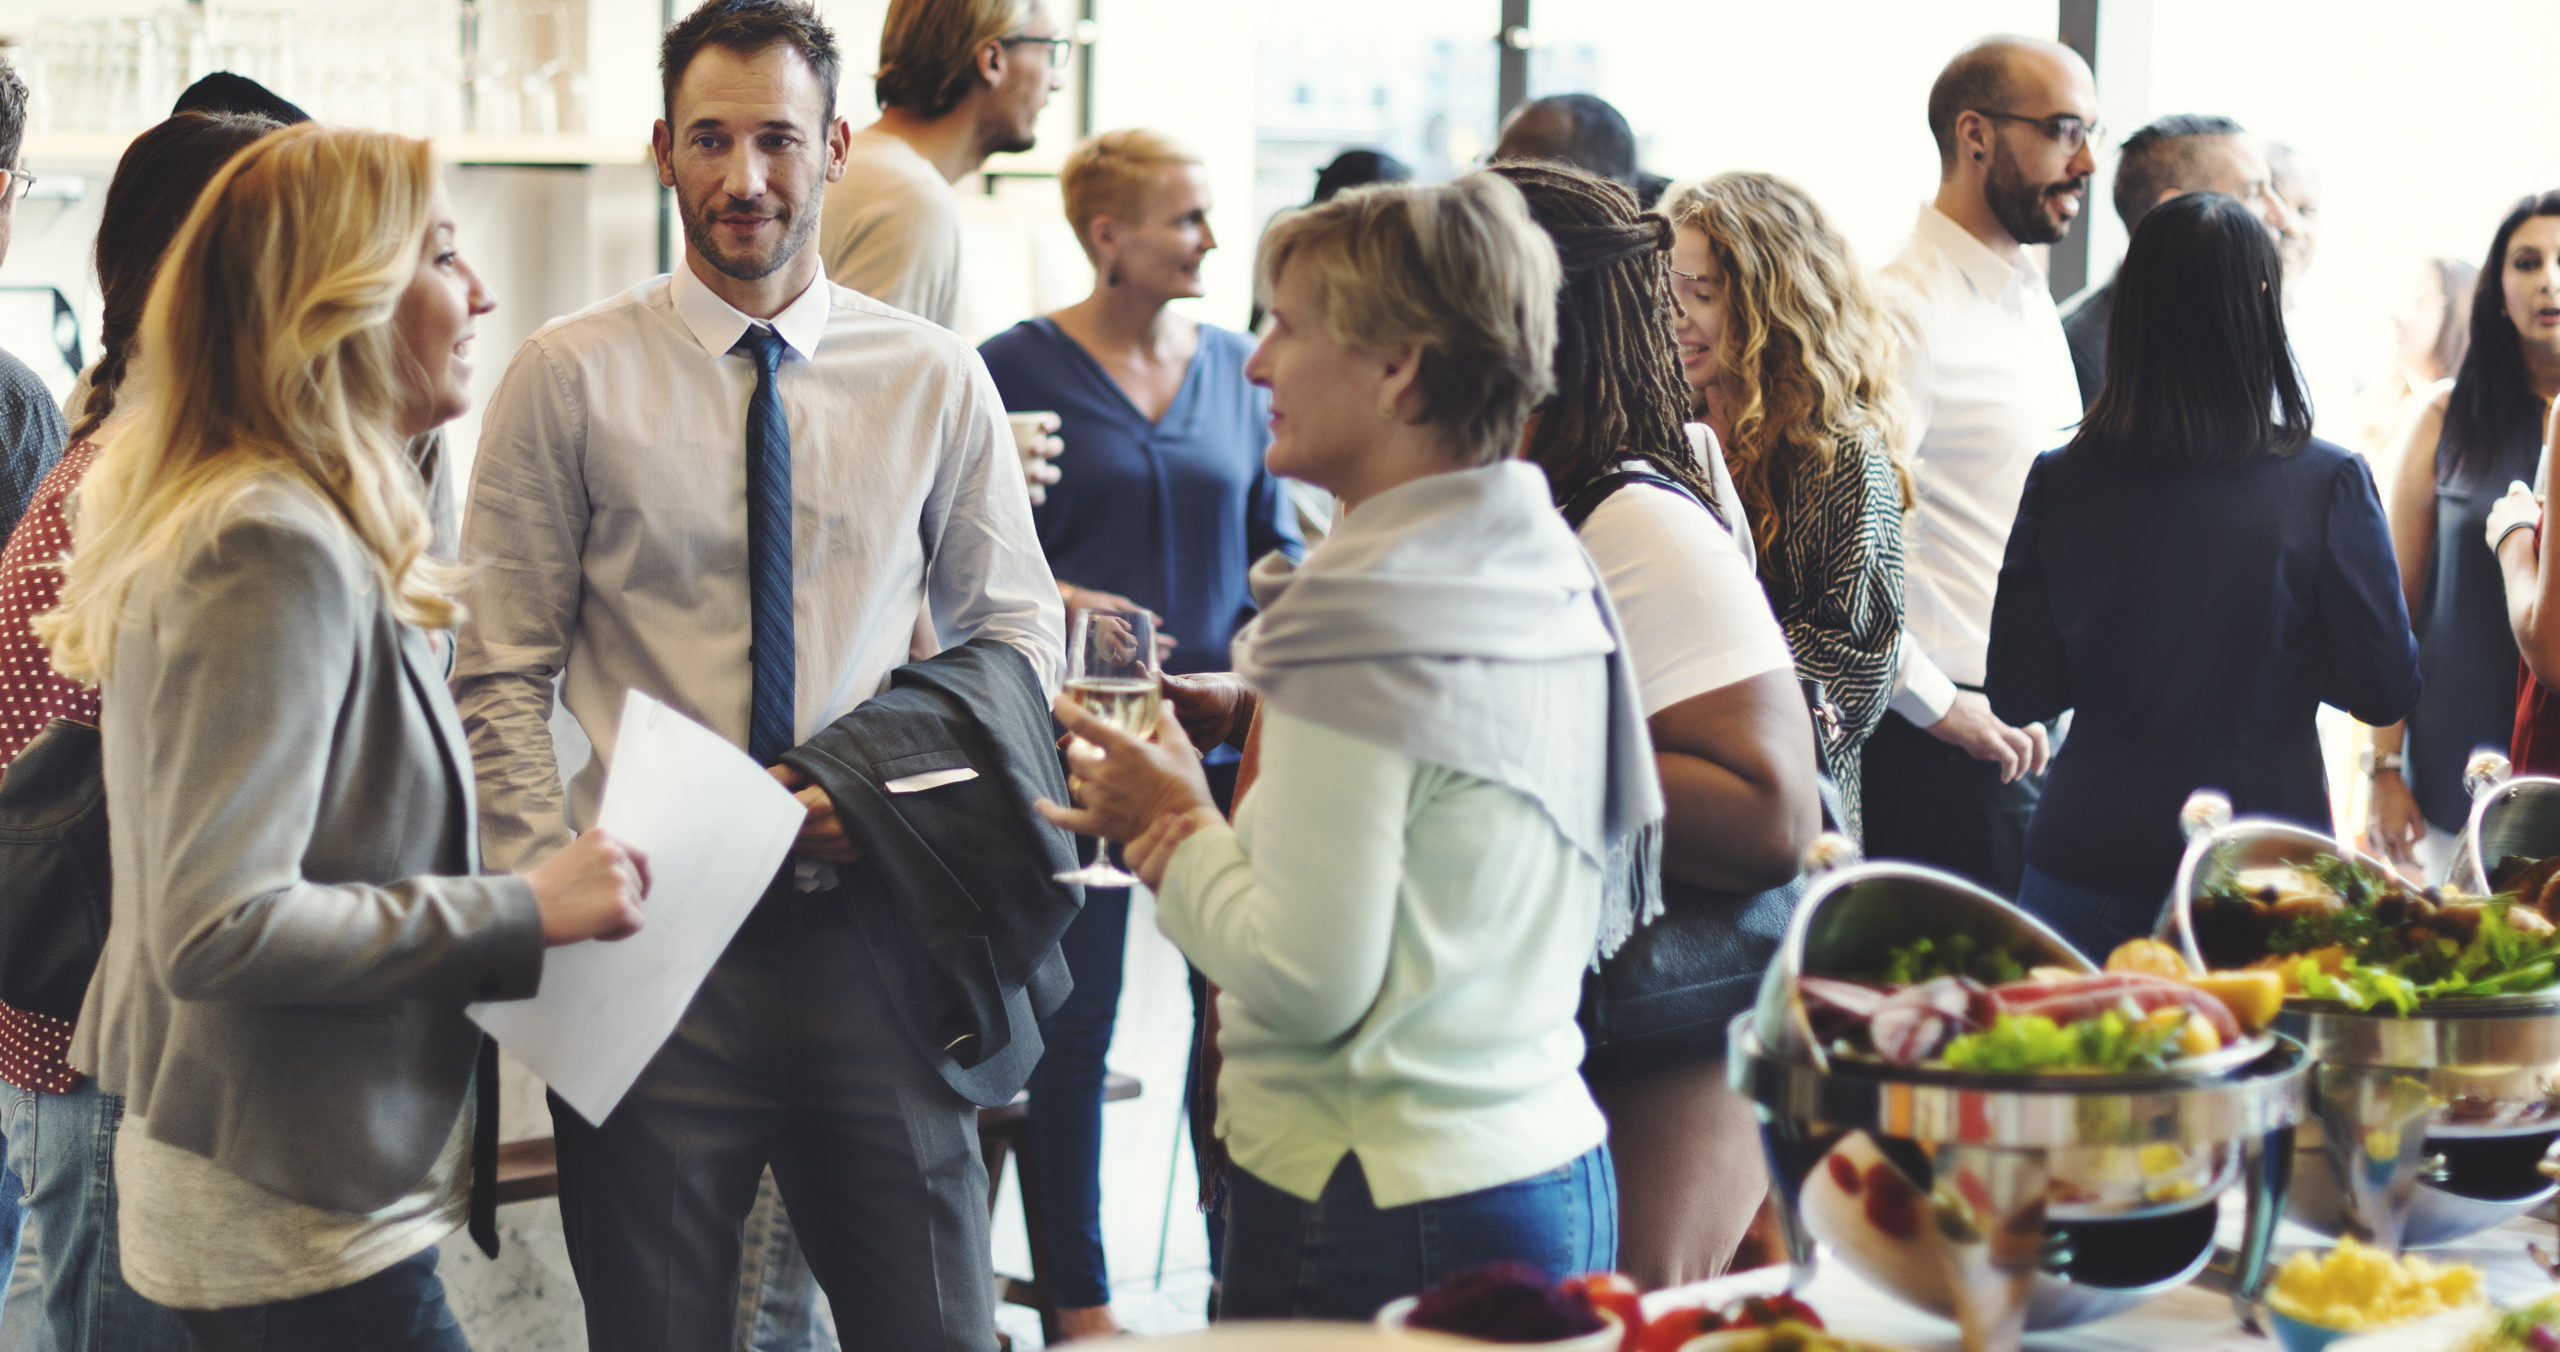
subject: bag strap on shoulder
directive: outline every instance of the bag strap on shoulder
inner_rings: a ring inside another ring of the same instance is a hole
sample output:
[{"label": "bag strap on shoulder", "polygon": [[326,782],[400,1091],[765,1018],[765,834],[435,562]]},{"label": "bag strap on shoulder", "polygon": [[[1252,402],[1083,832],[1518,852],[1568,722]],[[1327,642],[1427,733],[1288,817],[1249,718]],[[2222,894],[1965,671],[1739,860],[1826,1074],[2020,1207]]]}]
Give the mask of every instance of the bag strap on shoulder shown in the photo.
[{"label": "bag strap on shoulder", "polygon": [[1731,529],[1714,503],[1702,499],[1688,485],[1649,469],[1621,469],[1593,478],[1558,506],[1570,528],[1578,532],[1596,509],[1620,488],[1640,484],[1675,493],[1706,510],[1720,525]]}]

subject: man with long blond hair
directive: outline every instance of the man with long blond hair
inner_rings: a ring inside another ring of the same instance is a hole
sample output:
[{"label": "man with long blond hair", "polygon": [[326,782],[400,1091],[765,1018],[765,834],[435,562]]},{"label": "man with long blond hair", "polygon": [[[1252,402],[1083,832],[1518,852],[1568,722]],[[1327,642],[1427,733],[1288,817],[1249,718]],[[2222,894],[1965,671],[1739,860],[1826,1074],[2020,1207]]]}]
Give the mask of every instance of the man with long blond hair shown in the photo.
[{"label": "man with long blond hair", "polygon": [[874,90],[882,116],[850,138],[843,177],[827,190],[820,250],[834,282],[956,330],[959,316],[961,220],[953,184],[977,170],[989,155],[1032,149],[1037,117],[1061,82],[1069,40],[1058,36],[1041,0],[893,0],[883,26]]}]

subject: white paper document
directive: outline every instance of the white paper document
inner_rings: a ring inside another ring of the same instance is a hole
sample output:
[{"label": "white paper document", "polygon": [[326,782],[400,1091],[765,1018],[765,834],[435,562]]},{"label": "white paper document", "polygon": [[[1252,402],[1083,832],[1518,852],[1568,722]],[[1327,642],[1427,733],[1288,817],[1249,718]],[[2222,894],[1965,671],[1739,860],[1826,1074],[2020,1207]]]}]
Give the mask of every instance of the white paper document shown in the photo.
[{"label": "white paper document", "polygon": [[803,806],[744,751],[635,689],[627,695],[596,823],[646,856],[651,880],[641,931],[618,942],[587,942],[547,950],[540,991],[532,1000],[471,1003],[468,1014],[591,1123],[602,1123],[668,1039],[705,977],[778,871],[806,815]]}]

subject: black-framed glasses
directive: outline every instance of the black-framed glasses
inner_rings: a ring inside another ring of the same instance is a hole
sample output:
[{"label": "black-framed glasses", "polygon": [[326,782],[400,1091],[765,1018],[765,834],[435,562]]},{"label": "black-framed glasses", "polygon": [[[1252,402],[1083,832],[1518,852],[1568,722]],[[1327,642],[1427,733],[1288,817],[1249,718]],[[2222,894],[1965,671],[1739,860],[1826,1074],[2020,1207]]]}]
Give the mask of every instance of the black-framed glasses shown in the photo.
[{"label": "black-framed glasses", "polygon": [[1046,37],[1032,36],[1011,36],[997,40],[1000,46],[1011,47],[1029,45],[1038,45],[1046,48],[1049,62],[1053,68],[1066,62],[1074,43],[1074,38],[1063,36]]},{"label": "black-framed glasses", "polygon": [[23,169],[0,170],[0,175],[5,175],[5,185],[0,187],[0,200],[12,204],[24,199],[32,190],[38,180],[36,175]]},{"label": "black-framed glasses", "polygon": [[2075,153],[2085,145],[2103,139],[2104,131],[2100,124],[2072,115],[2059,115],[2048,117],[2034,117],[1984,109],[1972,109],[1978,114],[1995,120],[2017,122],[2036,126],[2068,152]]}]

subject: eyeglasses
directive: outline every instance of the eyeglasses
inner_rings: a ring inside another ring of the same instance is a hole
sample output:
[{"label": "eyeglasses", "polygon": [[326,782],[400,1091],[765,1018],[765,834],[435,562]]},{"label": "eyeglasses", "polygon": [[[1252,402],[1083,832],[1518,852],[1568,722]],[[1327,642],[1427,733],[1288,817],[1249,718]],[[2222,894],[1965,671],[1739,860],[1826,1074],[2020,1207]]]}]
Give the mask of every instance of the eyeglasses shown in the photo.
[{"label": "eyeglasses", "polygon": [[1049,64],[1053,67],[1063,64],[1069,56],[1075,40],[1070,37],[1011,36],[999,39],[997,45],[1009,47],[1029,45],[1039,45],[1046,48]]},{"label": "eyeglasses", "polygon": [[1982,109],[1972,109],[1978,114],[1995,120],[2018,122],[2038,127],[2069,153],[2076,153],[2083,145],[2103,139],[2104,129],[2098,124],[2069,114],[2040,118]]},{"label": "eyeglasses", "polygon": [[0,170],[0,176],[5,176],[5,186],[0,186],[0,201],[12,204],[26,197],[38,181],[36,174],[21,169]]}]

